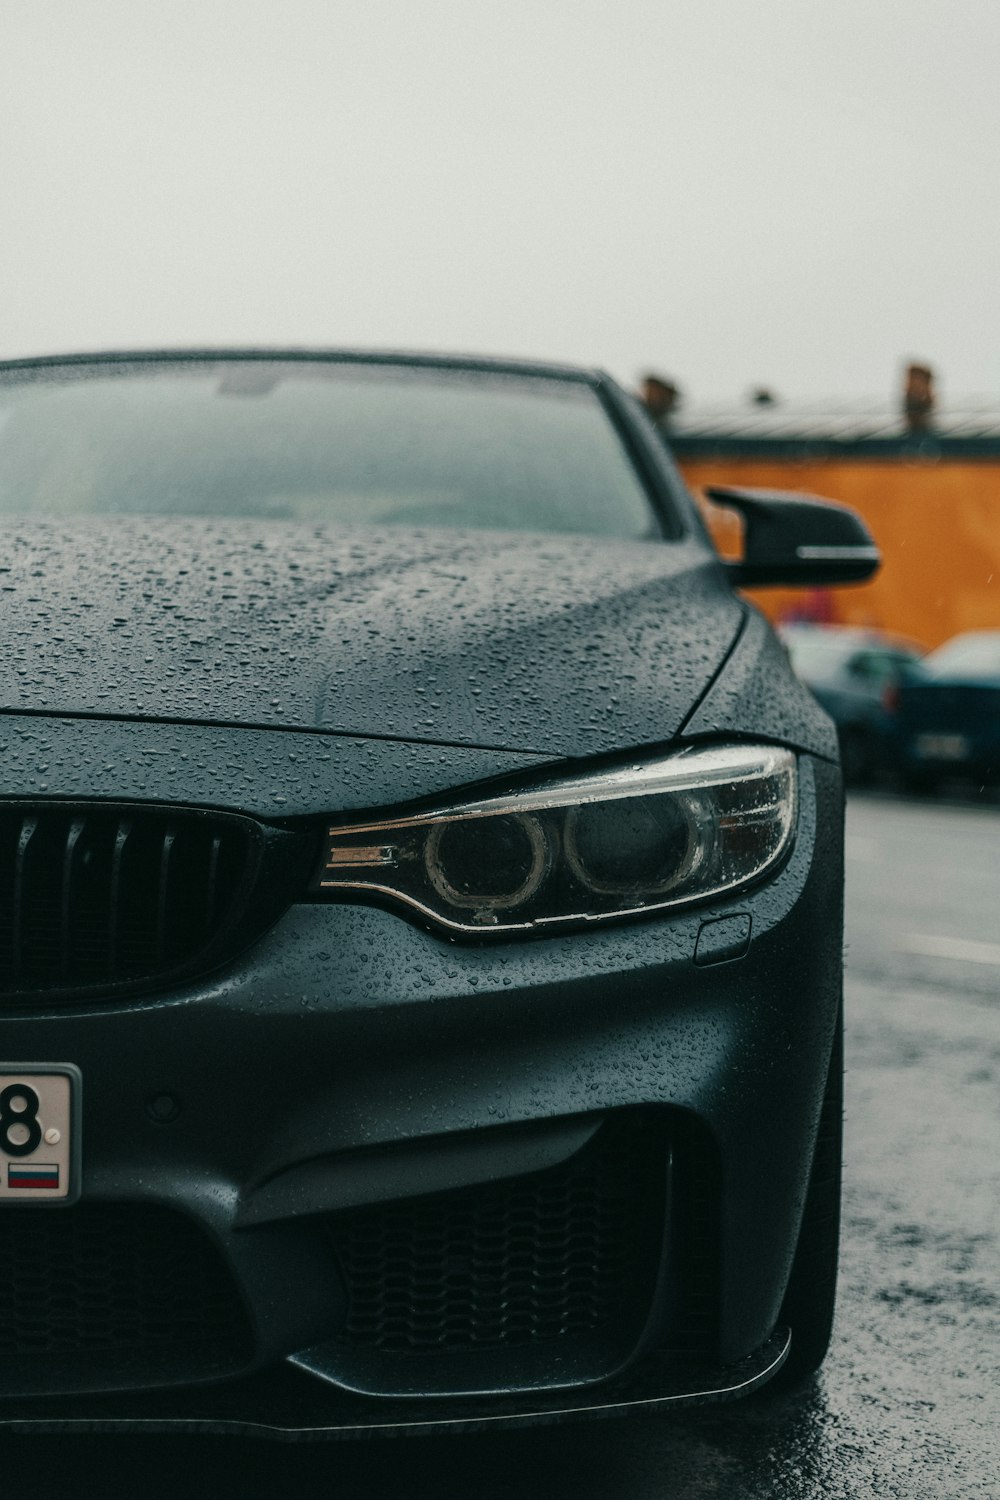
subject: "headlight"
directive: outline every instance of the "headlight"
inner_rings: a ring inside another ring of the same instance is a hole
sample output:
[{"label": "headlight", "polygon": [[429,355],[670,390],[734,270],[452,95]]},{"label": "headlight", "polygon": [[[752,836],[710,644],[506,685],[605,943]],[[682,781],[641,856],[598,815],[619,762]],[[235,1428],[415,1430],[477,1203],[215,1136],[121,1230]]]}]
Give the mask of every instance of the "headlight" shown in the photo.
[{"label": "headlight", "polygon": [[771,747],[734,745],[705,749],[692,749],[592,774],[524,784],[519,790],[379,821],[331,826],[315,888],[319,894],[364,893],[396,901],[456,933],[514,933],[574,922],[607,920],[702,900],[749,885],[777,865],[791,843],[795,823],[796,765],[793,753]]}]

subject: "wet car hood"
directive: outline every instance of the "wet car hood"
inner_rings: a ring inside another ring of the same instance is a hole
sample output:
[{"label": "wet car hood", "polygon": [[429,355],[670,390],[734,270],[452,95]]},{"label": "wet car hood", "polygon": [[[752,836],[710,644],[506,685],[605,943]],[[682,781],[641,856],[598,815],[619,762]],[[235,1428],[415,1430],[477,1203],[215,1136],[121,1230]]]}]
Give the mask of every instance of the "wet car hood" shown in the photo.
[{"label": "wet car hood", "polygon": [[743,610],[720,580],[718,565],[699,543],[618,542],[606,539],[477,532],[327,527],[276,522],[119,518],[9,523],[0,564],[0,612],[5,648],[0,665],[0,711],[287,728],[568,756],[594,754],[667,740],[679,730],[725,658],[740,628]]}]

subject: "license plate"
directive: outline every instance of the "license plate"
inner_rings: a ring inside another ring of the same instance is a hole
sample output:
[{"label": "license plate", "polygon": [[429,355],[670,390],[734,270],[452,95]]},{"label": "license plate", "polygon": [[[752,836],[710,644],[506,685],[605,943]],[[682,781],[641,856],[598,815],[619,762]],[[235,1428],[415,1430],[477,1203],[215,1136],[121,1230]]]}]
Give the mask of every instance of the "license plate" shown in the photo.
[{"label": "license plate", "polygon": [[969,742],[965,736],[954,734],[922,734],[916,737],[915,744],[916,753],[923,758],[941,760],[963,760],[968,756]]},{"label": "license plate", "polygon": [[80,1120],[81,1074],[73,1064],[26,1064],[0,1063],[0,1204],[69,1204],[77,1199],[80,1189]]}]

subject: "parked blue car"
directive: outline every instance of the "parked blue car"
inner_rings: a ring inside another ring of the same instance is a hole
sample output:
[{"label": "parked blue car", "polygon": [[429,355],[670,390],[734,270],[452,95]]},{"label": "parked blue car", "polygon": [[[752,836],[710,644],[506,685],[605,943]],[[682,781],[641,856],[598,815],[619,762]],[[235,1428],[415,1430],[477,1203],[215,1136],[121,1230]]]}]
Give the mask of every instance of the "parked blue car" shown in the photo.
[{"label": "parked blue car", "polygon": [[779,630],[795,671],[836,724],[845,781],[861,785],[895,768],[898,739],[895,722],[901,679],[919,662],[922,652],[917,645],[879,631],[849,627],[788,624]]},{"label": "parked blue car", "polygon": [[897,720],[898,758],[902,779],[913,790],[934,790],[945,778],[959,778],[985,785],[1000,783],[1000,630],[967,632],[955,637],[925,657],[919,665],[908,668],[900,688]]}]

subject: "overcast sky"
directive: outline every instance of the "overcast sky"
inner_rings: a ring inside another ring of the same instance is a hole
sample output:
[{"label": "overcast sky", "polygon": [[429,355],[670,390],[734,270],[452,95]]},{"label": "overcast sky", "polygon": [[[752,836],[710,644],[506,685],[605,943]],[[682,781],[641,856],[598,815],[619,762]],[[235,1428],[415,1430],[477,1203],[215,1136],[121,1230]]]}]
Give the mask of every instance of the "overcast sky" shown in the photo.
[{"label": "overcast sky", "polygon": [[1000,399],[1000,0],[501,0],[0,0],[0,279],[5,290],[0,356],[92,348],[269,342],[499,352],[601,364],[629,383],[647,366],[673,374],[691,400],[734,397],[763,382],[787,397],[891,395],[907,355],[933,362],[946,397],[980,393]]}]

